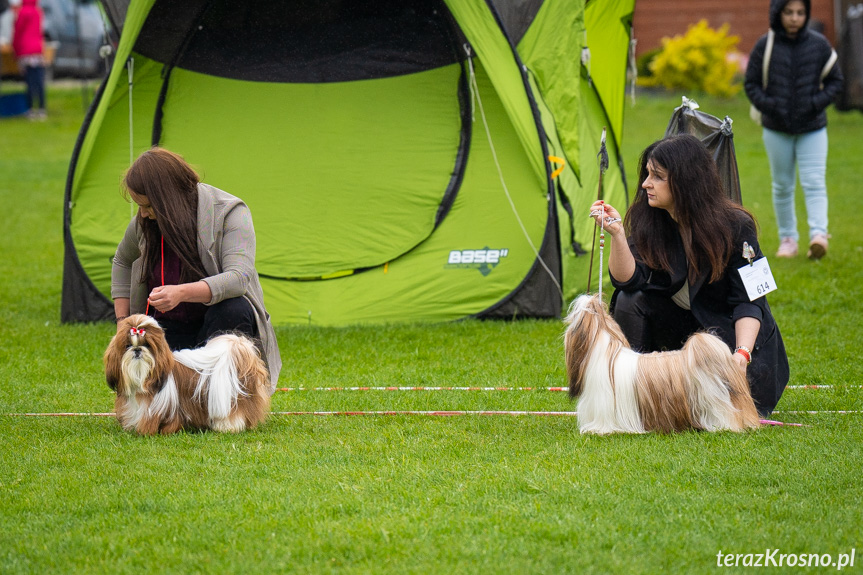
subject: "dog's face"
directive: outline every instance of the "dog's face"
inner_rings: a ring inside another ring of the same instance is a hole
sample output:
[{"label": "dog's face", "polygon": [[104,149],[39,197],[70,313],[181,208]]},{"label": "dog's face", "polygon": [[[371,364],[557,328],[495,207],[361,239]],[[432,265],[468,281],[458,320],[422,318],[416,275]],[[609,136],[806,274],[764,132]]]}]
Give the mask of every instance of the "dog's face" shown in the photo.
[{"label": "dog's face", "polygon": [[607,337],[607,343],[612,349],[611,357],[617,354],[615,350],[629,347],[627,340],[619,326],[608,313],[602,300],[599,295],[581,295],[572,302],[567,316],[564,321],[567,327],[564,335],[565,359],[570,388],[570,395],[574,397],[581,394],[589,358],[601,337]]},{"label": "dog's face", "polygon": [[573,300],[569,308],[568,314],[564,321],[567,326],[576,329],[588,313],[596,316],[602,312],[601,301],[598,296],[582,295]]},{"label": "dog's face", "polygon": [[173,365],[173,356],[164,336],[164,331],[151,316],[137,314],[118,322],[117,332],[109,344],[104,356],[107,383],[116,393],[131,396],[140,392],[154,394],[160,390]]},{"label": "dog's face", "polygon": [[568,326],[564,336],[566,342],[580,332],[592,340],[601,331],[606,332],[612,340],[619,343],[625,347],[630,347],[622,330],[608,312],[604,303],[599,295],[581,295],[572,302],[564,322]]}]

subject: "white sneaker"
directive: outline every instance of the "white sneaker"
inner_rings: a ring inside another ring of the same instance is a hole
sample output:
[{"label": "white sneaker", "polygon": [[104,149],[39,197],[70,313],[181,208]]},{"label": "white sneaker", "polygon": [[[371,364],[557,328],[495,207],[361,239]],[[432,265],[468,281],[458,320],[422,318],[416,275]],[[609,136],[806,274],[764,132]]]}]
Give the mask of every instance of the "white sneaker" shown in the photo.
[{"label": "white sneaker", "polygon": [[29,109],[26,114],[27,119],[31,121],[45,121],[47,118],[47,112],[43,109]]}]

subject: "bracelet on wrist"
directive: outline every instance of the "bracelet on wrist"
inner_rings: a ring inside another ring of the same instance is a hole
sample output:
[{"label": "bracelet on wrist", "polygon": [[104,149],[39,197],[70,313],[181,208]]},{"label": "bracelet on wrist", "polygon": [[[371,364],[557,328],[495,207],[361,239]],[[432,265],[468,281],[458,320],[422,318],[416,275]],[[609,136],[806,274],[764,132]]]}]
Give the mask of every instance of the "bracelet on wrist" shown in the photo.
[{"label": "bracelet on wrist", "polygon": [[739,346],[735,349],[735,353],[743,355],[746,360],[747,365],[751,364],[752,355],[752,351],[748,347],[744,346]]}]

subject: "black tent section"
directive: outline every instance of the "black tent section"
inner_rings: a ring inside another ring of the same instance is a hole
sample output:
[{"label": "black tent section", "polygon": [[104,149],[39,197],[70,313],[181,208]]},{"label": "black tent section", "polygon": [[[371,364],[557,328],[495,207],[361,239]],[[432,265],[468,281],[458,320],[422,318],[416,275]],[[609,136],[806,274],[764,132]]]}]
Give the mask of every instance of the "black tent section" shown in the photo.
[{"label": "black tent section", "polygon": [[838,63],[845,79],[844,86],[835,103],[837,110],[847,111],[855,109],[863,111],[863,4],[849,7],[843,24],[838,49]]},{"label": "black tent section", "polygon": [[130,1],[131,0],[100,0],[106,16],[112,25],[113,29],[116,30],[118,37],[122,31]]},{"label": "black tent section", "polygon": [[665,137],[677,134],[687,133],[699,138],[712,154],[717,164],[724,189],[729,198],[742,204],[739,175],[735,152],[731,118],[727,116],[722,120],[698,110],[698,103],[684,97],[681,105],[675,109],[665,133]]}]

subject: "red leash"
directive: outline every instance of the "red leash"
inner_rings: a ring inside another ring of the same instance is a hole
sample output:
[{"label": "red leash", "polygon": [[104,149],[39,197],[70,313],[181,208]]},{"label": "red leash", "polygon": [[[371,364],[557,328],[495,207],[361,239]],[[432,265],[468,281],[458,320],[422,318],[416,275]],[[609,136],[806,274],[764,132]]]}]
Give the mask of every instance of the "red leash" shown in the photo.
[{"label": "red leash", "polygon": [[[162,236],[161,239],[161,286],[164,286],[164,236]],[[148,297],[147,304],[145,312],[145,315],[149,315],[149,310],[150,302]]]}]

